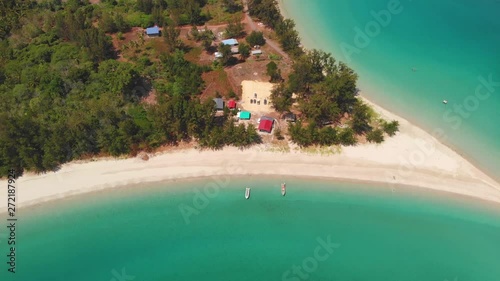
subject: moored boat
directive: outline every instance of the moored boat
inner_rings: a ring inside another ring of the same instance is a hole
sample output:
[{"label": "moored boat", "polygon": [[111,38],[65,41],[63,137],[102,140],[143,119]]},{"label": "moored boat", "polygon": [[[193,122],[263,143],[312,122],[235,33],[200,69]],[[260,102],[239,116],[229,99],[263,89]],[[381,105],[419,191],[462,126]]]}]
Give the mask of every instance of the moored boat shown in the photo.
[{"label": "moored boat", "polygon": [[282,183],[281,186],[281,190],[282,196],[285,196],[286,192],[286,183]]},{"label": "moored boat", "polygon": [[250,189],[251,188],[247,187],[245,193],[245,199],[249,199],[250,195]]}]

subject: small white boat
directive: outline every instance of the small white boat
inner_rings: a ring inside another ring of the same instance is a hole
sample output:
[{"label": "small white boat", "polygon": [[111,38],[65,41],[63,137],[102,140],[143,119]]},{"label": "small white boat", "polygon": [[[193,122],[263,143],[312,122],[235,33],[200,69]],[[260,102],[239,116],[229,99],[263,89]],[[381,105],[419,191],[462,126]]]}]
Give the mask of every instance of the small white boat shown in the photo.
[{"label": "small white boat", "polygon": [[247,187],[245,193],[245,199],[249,199],[250,195],[250,189],[251,188]]},{"label": "small white boat", "polygon": [[447,104],[449,102],[447,100],[443,100],[443,104]]},{"label": "small white boat", "polygon": [[281,186],[281,192],[282,196],[285,196],[286,192],[286,183],[282,183]]}]

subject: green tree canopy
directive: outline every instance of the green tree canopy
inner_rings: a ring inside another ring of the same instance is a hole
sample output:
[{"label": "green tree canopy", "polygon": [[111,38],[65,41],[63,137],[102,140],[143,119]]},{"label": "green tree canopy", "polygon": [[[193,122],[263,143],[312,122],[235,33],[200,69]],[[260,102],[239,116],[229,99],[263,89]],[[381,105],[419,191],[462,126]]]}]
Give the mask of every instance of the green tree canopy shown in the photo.
[{"label": "green tree canopy", "polygon": [[273,60],[266,65],[266,73],[269,77],[270,75],[270,82],[281,82],[283,79],[281,75],[281,72],[277,65]]},{"label": "green tree canopy", "polygon": [[246,38],[246,41],[252,46],[258,45],[261,46],[265,45],[266,41],[264,37],[263,32],[256,31],[252,31]]},{"label": "green tree canopy", "polygon": [[246,60],[250,55],[250,51],[251,49],[249,45],[243,43],[238,46],[238,50],[240,54],[242,60]]},{"label": "green tree canopy", "polygon": [[382,143],[384,140],[383,131],[379,129],[376,129],[371,131],[366,134],[366,137],[369,142]]},{"label": "green tree canopy", "polygon": [[173,25],[169,25],[165,27],[164,26],[162,34],[167,45],[167,50],[168,52],[172,52],[181,46],[181,41],[179,40],[180,30],[173,26]]},{"label": "green tree canopy", "polygon": [[228,45],[222,44],[222,42],[219,46],[219,51],[222,55],[221,61],[223,65],[227,65],[226,66],[232,63],[233,56],[232,54],[231,47]]},{"label": "green tree canopy", "polygon": [[225,36],[228,38],[239,38],[244,36],[245,34],[244,27],[243,23],[242,23],[238,21],[231,21],[227,26],[225,32]]},{"label": "green tree canopy", "polygon": [[399,122],[395,120],[394,120],[390,122],[383,122],[383,128],[384,132],[385,132],[390,136],[394,136],[399,130]]},{"label": "green tree canopy", "polygon": [[278,83],[273,89],[271,93],[270,98],[272,102],[272,106],[276,111],[281,112],[285,112],[289,110],[291,105],[293,104],[293,100],[292,97],[293,93],[288,89],[285,83]]}]

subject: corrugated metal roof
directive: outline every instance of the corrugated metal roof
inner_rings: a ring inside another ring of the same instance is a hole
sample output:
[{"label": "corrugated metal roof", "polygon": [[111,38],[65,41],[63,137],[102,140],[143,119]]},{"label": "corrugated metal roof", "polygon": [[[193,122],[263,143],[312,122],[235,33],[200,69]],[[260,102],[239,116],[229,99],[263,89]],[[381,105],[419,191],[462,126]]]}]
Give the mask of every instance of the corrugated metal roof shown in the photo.
[{"label": "corrugated metal roof", "polygon": [[235,46],[233,45],[238,45],[238,41],[235,39],[225,39],[227,40],[222,40],[222,44],[226,45]]},{"label": "corrugated metal roof", "polygon": [[224,108],[224,101],[220,98],[214,98],[213,101],[214,99],[216,109],[221,110],[225,109]]}]

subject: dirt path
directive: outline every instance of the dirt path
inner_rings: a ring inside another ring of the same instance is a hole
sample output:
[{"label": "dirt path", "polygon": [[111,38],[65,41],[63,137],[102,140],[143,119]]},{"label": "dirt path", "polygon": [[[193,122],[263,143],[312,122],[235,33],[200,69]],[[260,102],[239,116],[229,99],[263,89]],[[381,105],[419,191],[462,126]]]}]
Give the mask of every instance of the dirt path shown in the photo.
[{"label": "dirt path", "polygon": [[[229,24],[220,24],[216,25],[206,25],[206,27],[210,29],[214,28],[218,28],[225,27]],[[191,30],[192,28],[192,26],[191,25],[187,25],[185,26],[181,26],[180,29],[183,30]],[[201,26],[197,26],[198,29],[204,29],[205,27],[205,25]]]},{"label": "dirt path", "polygon": [[[243,0],[244,10],[243,9],[244,14],[244,18],[243,18],[242,22],[248,25],[252,31],[260,31],[260,29],[253,19],[250,16],[248,12],[248,0]],[[287,53],[283,51],[277,42],[268,38],[266,38],[266,44],[269,46],[281,55],[284,60],[289,61],[289,57]],[[207,28],[212,29],[225,27],[228,25],[226,24],[219,24],[217,25],[206,25]],[[189,30],[193,27],[189,26],[184,26],[179,29],[185,30]],[[205,26],[200,26],[197,28],[201,29],[205,28]]]},{"label": "dirt path", "polygon": [[[257,25],[254,21],[250,16],[248,10],[248,0],[243,0],[245,17],[243,21],[248,24],[253,31],[259,31],[259,29]],[[266,44],[268,45],[280,54],[284,59],[288,61],[289,57],[287,53],[282,50],[278,43],[273,40],[266,38]]]}]

